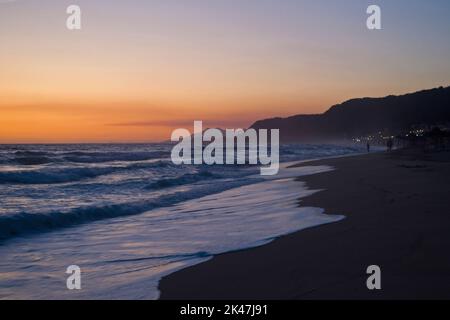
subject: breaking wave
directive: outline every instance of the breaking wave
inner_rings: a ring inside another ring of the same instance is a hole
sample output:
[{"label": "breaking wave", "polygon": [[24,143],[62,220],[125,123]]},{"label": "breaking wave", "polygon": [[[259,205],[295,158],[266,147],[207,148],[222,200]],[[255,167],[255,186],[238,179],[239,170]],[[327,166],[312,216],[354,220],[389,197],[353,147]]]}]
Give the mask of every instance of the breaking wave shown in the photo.
[{"label": "breaking wave", "polygon": [[98,177],[98,176],[110,174],[114,172],[121,171],[141,169],[147,169],[159,167],[167,167],[173,165],[168,161],[156,161],[158,162],[142,163],[135,163],[130,165],[120,166],[121,165],[98,167],[74,167],[52,168],[45,167],[40,169],[34,170],[6,171],[0,173],[0,184],[10,183],[23,184],[51,184],[71,182],[79,181],[84,179]]}]

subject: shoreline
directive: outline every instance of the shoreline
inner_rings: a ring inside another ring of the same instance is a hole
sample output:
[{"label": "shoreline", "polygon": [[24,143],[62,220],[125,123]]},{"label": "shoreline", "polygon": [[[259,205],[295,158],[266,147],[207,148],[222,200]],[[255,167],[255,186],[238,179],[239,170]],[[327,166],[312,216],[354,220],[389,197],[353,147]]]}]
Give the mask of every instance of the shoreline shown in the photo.
[{"label": "shoreline", "polygon": [[[322,210],[317,208],[297,208],[298,198],[316,191],[305,189],[303,183],[293,180],[297,177],[331,170],[328,166],[316,167],[305,166],[295,169],[281,170],[277,177],[258,178],[240,186],[166,207],[154,209],[142,214],[112,219],[42,234],[34,238],[19,237],[0,248],[0,255],[5,257],[0,271],[5,274],[14,273],[0,281],[0,299],[155,299],[159,297],[158,283],[162,276],[202,262],[216,254],[263,245],[282,235],[315,225],[331,222],[341,217],[332,217],[322,214]],[[60,271],[65,269],[76,261],[84,261],[80,266],[84,271],[89,265],[88,278],[81,291],[69,291],[58,281],[48,282],[49,273],[55,279],[62,279]],[[34,260],[36,251],[42,256],[41,260]],[[105,270],[108,274],[108,283],[104,282]],[[53,266],[50,272],[45,267],[49,265]],[[24,257],[17,262],[17,256]]]},{"label": "shoreline", "polygon": [[[450,164],[448,154],[426,155],[403,150],[390,153],[376,153],[365,155],[306,161],[307,165],[329,165],[335,167],[334,171],[298,178],[306,183],[307,189],[319,189],[324,190],[298,201],[302,207],[323,207],[327,214],[347,216],[345,220],[306,229],[278,238],[263,246],[220,254],[205,262],[176,272],[164,277],[159,283],[160,299],[389,299],[428,299],[450,298],[450,257],[445,256],[450,246],[450,224],[449,205],[438,201],[449,192]],[[382,272],[382,291],[369,291],[366,286],[366,268],[372,264],[380,265]],[[305,161],[297,165],[305,165]]]}]

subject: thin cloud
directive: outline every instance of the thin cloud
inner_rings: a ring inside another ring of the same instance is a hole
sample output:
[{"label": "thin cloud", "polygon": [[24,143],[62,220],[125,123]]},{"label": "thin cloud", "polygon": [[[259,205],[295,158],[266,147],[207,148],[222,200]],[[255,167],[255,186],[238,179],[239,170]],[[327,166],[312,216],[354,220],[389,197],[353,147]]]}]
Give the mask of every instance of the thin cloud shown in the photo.
[{"label": "thin cloud", "polygon": [[[185,120],[158,120],[127,122],[112,123],[106,124],[107,126],[130,127],[185,127],[192,127],[195,120],[201,120],[200,117],[199,119]],[[246,127],[248,125],[248,121],[244,120],[203,120],[203,126],[213,127],[232,128]]]}]

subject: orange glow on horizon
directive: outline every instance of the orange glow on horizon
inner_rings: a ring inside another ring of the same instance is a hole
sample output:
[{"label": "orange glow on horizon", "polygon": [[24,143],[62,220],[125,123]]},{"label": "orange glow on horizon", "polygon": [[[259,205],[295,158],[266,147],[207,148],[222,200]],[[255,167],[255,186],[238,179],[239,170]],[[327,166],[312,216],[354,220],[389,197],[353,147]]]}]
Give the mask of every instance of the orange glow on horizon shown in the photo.
[{"label": "orange glow on horizon", "polygon": [[[194,120],[201,120],[209,127],[234,128],[250,126],[256,120],[300,114],[322,113],[333,105],[352,98],[386,96],[446,85],[450,82],[448,31],[441,24],[430,28],[430,23],[447,20],[437,19],[418,21],[414,19],[390,25],[389,32],[368,32],[365,23],[365,8],[361,1],[349,1],[330,10],[321,1],[252,1],[239,3],[239,11],[233,1],[156,1],[134,3],[125,1],[103,3],[96,1],[78,0],[83,12],[82,30],[70,31],[65,26],[67,1],[13,1],[0,4],[0,143],[127,142],[163,141],[169,139],[173,128],[190,128]],[[385,3],[392,18],[404,19],[404,7],[396,2]],[[446,12],[426,5],[438,16]]]},{"label": "orange glow on horizon", "polygon": [[177,128],[186,128],[191,129],[194,120],[201,120],[209,127],[232,128],[247,128],[255,121],[266,117],[266,108],[257,109],[257,108],[246,107],[232,109],[224,107],[212,108],[165,106],[133,102],[129,103],[115,103],[107,104],[103,103],[85,104],[56,104],[44,103],[0,105],[0,143],[78,143],[101,142],[152,142],[169,140],[173,130]]}]

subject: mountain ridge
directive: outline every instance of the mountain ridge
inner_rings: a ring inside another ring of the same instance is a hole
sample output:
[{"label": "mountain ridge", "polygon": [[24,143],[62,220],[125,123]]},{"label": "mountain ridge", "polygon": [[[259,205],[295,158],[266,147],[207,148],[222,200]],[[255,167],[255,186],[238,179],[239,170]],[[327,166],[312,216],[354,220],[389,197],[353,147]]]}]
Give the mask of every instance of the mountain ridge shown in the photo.
[{"label": "mountain ridge", "polygon": [[285,142],[318,142],[334,140],[346,140],[383,131],[393,135],[409,130],[413,127],[422,126],[444,125],[450,123],[450,86],[442,87],[423,90],[402,95],[392,95],[376,98],[367,97],[361,98],[354,98],[332,106],[328,110],[321,114],[302,115],[300,114],[285,118],[278,117],[274,118],[259,120],[252,124],[250,128],[259,129],[280,129],[281,140]]}]

